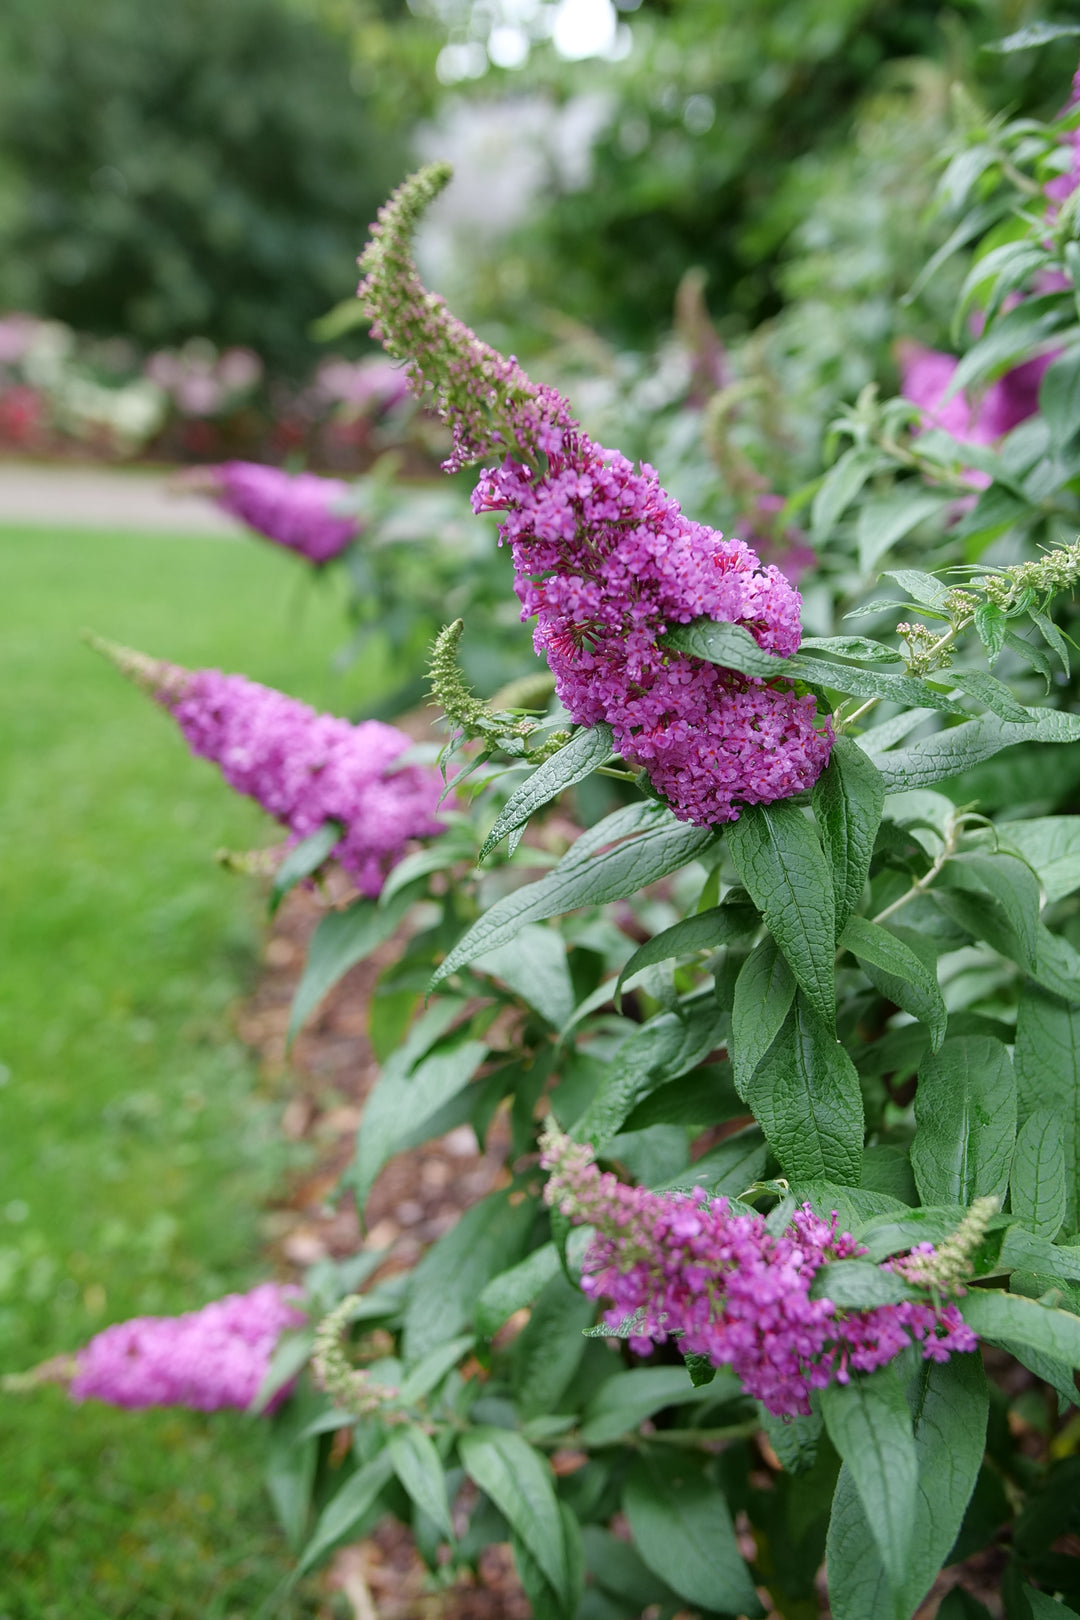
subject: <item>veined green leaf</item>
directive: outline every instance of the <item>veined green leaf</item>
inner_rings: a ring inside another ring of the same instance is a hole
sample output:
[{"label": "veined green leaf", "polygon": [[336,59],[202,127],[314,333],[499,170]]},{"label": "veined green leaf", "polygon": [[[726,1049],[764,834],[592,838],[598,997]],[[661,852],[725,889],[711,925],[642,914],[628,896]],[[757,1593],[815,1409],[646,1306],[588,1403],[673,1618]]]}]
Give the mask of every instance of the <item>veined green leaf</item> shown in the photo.
[{"label": "veined green leaf", "polygon": [[967,1206],[978,1196],[1004,1197],[1016,1132],[1017,1089],[1012,1063],[1002,1043],[988,1036],[967,1036],[948,1039],[937,1054],[929,1054],[921,1064],[915,1102],[916,1132],[910,1159],[921,1198],[926,1205],[957,1203]]},{"label": "veined green leaf", "polygon": [[663,961],[702,950],[716,950],[753,933],[760,923],[757,914],[749,905],[719,905],[683,920],[655,935],[633,953],[620,972],[614,994],[617,1006],[623,984],[644,968]]},{"label": "veined green leaf", "polygon": [[1063,1362],[1071,1368],[1080,1368],[1080,1318],[1068,1312],[1051,1308],[1019,1295],[979,1288],[970,1290],[960,1302],[960,1310],[965,1320],[980,1337],[992,1342],[1010,1341],[1030,1347]]},{"label": "veined green leaf", "polygon": [[586,1347],[584,1332],[596,1322],[597,1304],[561,1271],[545,1284],[533,1307],[529,1322],[514,1342],[511,1353],[513,1389],[516,1407],[526,1421],[554,1412],[574,1411],[578,1404],[573,1393],[573,1384]]},{"label": "veined green leaf", "polygon": [[465,1212],[456,1225],[427,1251],[412,1274],[404,1319],[404,1351],[407,1362],[418,1361],[457,1335],[471,1318],[477,1298],[491,1278],[518,1261],[536,1215],[536,1205],[528,1198],[512,1204],[506,1191],[494,1192]]},{"label": "veined green leaf", "polygon": [[707,1478],[700,1460],[691,1454],[669,1450],[638,1457],[631,1466],[623,1500],[637,1548],[648,1567],[690,1604],[728,1614],[755,1617],[763,1614],[750,1573],[739,1553],[730,1513],[722,1492]]},{"label": "veined green leaf", "polygon": [[520,932],[515,940],[489,951],[473,961],[473,970],[499,978],[507,987],[538,1012],[556,1029],[561,1029],[573,1013],[576,1000],[567,962],[565,941],[557,931],[539,924],[528,924]]},{"label": "veined green leaf", "polygon": [[479,865],[506,835],[524,826],[534,813],[563,791],[581,781],[612,756],[613,742],[611,727],[602,722],[577,732],[568,743],[540,765],[530,777],[516,789],[497,818],[477,857]]},{"label": "veined green leaf", "polygon": [[799,651],[820,653],[827,656],[848,658],[860,662],[874,664],[893,664],[903,661],[899,651],[879,641],[857,636],[833,636],[829,637],[802,637]]},{"label": "veined green leaf", "polygon": [[343,835],[344,826],[336,820],[328,820],[318,829],[291,848],[275,872],[271,885],[270,912],[274,914],[287,893],[299,883],[313,874],[323,864]]},{"label": "veined green leaf", "polygon": [[1034,869],[1050,904],[1080,888],[1080,817],[1062,815],[996,823],[996,833],[1001,846],[1013,850]]},{"label": "veined green leaf", "polygon": [[653,802],[625,807],[582,835],[555,867],[541,879],[503,897],[476,921],[445,959],[432,978],[432,988],[456,970],[514,939],[525,925],[586,906],[597,906],[628,895],[689,863],[714,842],[716,835],[709,829],[679,823],[667,808]]},{"label": "veined green leaf", "polygon": [[930,785],[957,775],[1016,743],[1037,741],[1051,743],[1071,742],[1080,738],[1080,716],[1062,711],[1030,708],[1031,723],[1022,725],[1004,721],[994,714],[987,714],[917,741],[904,750],[875,753],[872,745],[875,733],[871,730],[858,740],[874,760],[885,781],[887,791],[894,792]]},{"label": "veined green leaf", "polygon": [[569,1576],[567,1594],[557,1594],[527,1545],[516,1531],[512,1533],[511,1541],[516,1568],[531,1609],[533,1620],[576,1620],[584,1588],[585,1570],[585,1551],[581,1526],[567,1503],[559,1502],[558,1506],[563,1530]]},{"label": "veined green leaf", "polygon": [[1031,1112],[1018,1132],[1010,1175],[1010,1203],[1012,1212],[1038,1235],[1053,1240],[1065,1220],[1067,1195],[1065,1146],[1057,1117],[1052,1109],[1043,1107]]},{"label": "veined green leaf", "polygon": [[826,1264],[816,1275],[811,1286],[811,1299],[830,1299],[838,1308],[862,1310],[918,1298],[916,1291],[906,1284],[900,1276],[864,1259],[851,1259]]},{"label": "veined green leaf", "polygon": [[982,1463],[989,1405],[986,1379],[978,1354],[955,1355],[945,1364],[922,1361],[907,1386],[907,1400],[912,1413],[917,1471],[912,1537],[898,1599],[893,1594],[850,1469],[841,1470],[829,1530],[827,1557],[830,1603],[836,1620],[896,1620],[897,1611],[906,1620],[919,1606],[955,1542]]},{"label": "veined green leaf", "polygon": [[826,1025],[832,1026],[834,1015],[835,906],[831,868],[813,827],[797,808],[782,801],[765,806],[747,806],[727,829],[728,848],[741,879],[783,953],[797,981]]},{"label": "veined green leaf", "polygon": [[299,1561],[297,1576],[310,1569],[340,1541],[364,1521],[393,1475],[393,1466],[388,1449],[380,1452],[367,1464],[348,1478],[332,1498],[320,1516],[314,1532]]},{"label": "veined green leaf", "polygon": [[409,1425],[395,1427],[391,1430],[388,1448],[394,1471],[409,1496],[418,1508],[429,1517],[447,1539],[454,1539],[444,1468],[438,1452],[431,1438],[419,1428]]},{"label": "veined green leaf", "polygon": [[517,1265],[495,1277],[484,1288],[477,1302],[474,1318],[477,1335],[490,1339],[514,1312],[532,1304],[546,1284],[561,1271],[561,1263],[555,1243],[547,1243],[536,1249]]},{"label": "veined green leaf", "polygon": [[873,575],[883,555],[921,523],[943,511],[948,498],[928,490],[919,483],[913,486],[905,485],[899,492],[884,499],[867,500],[859,513],[856,533],[860,572],[865,576]]},{"label": "veined green leaf", "polygon": [[587,1447],[608,1445],[636,1429],[640,1423],[667,1407],[738,1399],[742,1393],[741,1383],[732,1373],[722,1372],[707,1385],[695,1386],[685,1366],[637,1367],[616,1373],[604,1383],[585,1409],[580,1438]]},{"label": "veined green leaf", "polygon": [[1040,899],[1038,880],[1027,863],[1005,851],[1000,850],[991,854],[964,853],[950,858],[939,880],[944,887],[957,887],[989,895],[1000,909],[1020,948],[1020,962],[1029,969],[1033,969],[1037,958]]},{"label": "veined green leaf", "polygon": [[948,670],[944,677],[962,692],[973,697],[1002,720],[1027,726],[1034,723],[1032,713],[1023,706],[1004,683],[985,671],[963,668]]},{"label": "veined green leaf", "polygon": [[873,984],[884,997],[925,1024],[930,1031],[933,1050],[938,1050],[945,1038],[948,1014],[935,971],[896,933],[867,919],[852,916],[849,920],[841,939],[842,946],[854,955]]},{"label": "veined green leaf", "polygon": [[459,1441],[459,1450],[466,1473],[493,1502],[522,1541],[563,1604],[568,1609],[574,1594],[565,1534],[550,1468],[545,1460],[516,1432],[492,1427],[482,1427],[466,1432]]},{"label": "veined green leaf", "polygon": [[355,1181],[357,1205],[362,1210],[380,1171],[397,1150],[397,1146],[436,1115],[445,1104],[463,1090],[487,1055],[486,1042],[466,1040],[425,1057],[409,1075],[401,1075],[391,1070],[385,1070],[367,1100],[357,1138]]},{"label": "veined green leaf", "polygon": [[827,767],[813,787],[813,808],[832,867],[838,934],[860,901],[865,886],[884,805],[885,789],[879,770],[857,744],[843,735],[835,740]]},{"label": "veined green leaf", "polygon": [[437,1387],[475,1343],[475,1335],[465,1334],[436,1347],[421,1359],[402,1381],[398,1391],[398,1401],[403,1406],[408,1406],[425,1397]]},{"label": "veined green leaf", "polygon": [[1043,1107],[1051,1110],[1064,1152],[1066,1200],[1065,1217],[1066,1230],[1075,1230],[1080,1224],[1080,1018],[1080,1007],[1073,1006],[1029,983],[1023,987],[1019,1003],[1015,1050],[1015,1063],[1020,1120],[1025,1121]]},{"label": "veined green leaf", "polygon": [[292,1004],[288,1029],[288,1041],[292,1041],[309,1015],[347,971],[367,956],[394,933],[415,897],[412,889],[405,889],[384,907],[367,898],[360,898],[343,910],[330,912],[320,920],[310,941],[303,973]]},{"label": "veined green leaf", "polygon": [[631,1034],[615,1054],[600,1089],[571,1132],[575,1139],[601,1145],[616,1133],[640,1101],[659,1086],[678,1078],[703,1061],[722,1037],[728,1019],[709,994],[654,1017]]},{"label": "veined green leaf", "polygon": [[796,986],[794,976],[772,935],[761,941],[748,956],[736,980],[731,1018],[732,1026],[729,1047],[737,1090],[744,1099],[754,1073],[783,1026],[795,996]]},{"label": "veined green leaf", "polygon": [[[917,1501],[918,1463],[911,1413],[895,1366],[887,1365],[869,1376],[856,1374],[847,1385],[831,1383],[820,1392],[821,1409],[827,1432],[849,1472],[891,1590],[896,1620],[902,1620],[902,1596],[912,1542]],[[836,1558],[836,1539],[830,1526],[830,1581],[833,1577]]]},{"label": "veined green leaf", "polygon": [[761,1126],[784,1172],[791,1179],[811,1180],[817,1178],[857,1187],[860,1178],[863,1141],[863,1105],[858,1076],[850,1057],[803,994],[799,993],[778,1035],[746,1085],[746,1102]]}]

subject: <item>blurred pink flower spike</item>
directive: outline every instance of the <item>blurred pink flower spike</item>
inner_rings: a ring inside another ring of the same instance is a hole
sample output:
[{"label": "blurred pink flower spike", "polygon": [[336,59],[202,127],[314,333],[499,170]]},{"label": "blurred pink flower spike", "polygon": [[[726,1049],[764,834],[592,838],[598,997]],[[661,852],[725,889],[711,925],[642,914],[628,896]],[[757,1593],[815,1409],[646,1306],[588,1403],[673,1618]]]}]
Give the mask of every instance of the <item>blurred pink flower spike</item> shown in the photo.
[{"label": "blurred pink flower spike", "polygon": [[[957,357],[907,341],[900,346],[898,356],[901,375],[901,394],[923,411],[927,428],[939,427],[961,443],[981,446],[993,444],[1037,412],[1040,385],[1046,370],[1061,350],[1055,350],[1027,361],[1009,371],[989,386],[975,403],[962,391],[946,398],[960,361]],[[970,472],[971,482],[986,486],[990,481],[986,473]]]},{"label": "blurred pink flower spike", "polygon": [[[227,1408],[248,1409],[262,1384],[281,1333],[307,1321],[297,1304],[301,1290],[267,1282],[244,1294],[231,1294],[198,1310],[175,1317],[141,1317],[112,1325],[94,1337],[76,1357],[69,1393],[73,1401],[96,1399],[114,1406],[134,1409],[157,1406],[178,1406],[206,1412]],[[290,1384],[277,1391],[265,1410],[272,1411],[289,1394]]]},{"label": "blurred pink flower spike", "polygon": [[361,531],[361,520],[356,514],[340,514],[336,509],[351,491],[346,481],[305,473],[292,474],[272,466],[241,461],[230,461],[212,467],[192,469],[177,481],[177,487],[209,494],[221,508],[264,537],[299,554],[314,564],[324,564],[341,553]]},{"label": "blurred pink flower spike", "polygon": [[372,898],[380,892],[387,873],[404,854],[409,841],[442,831],[436,815],[442,784],[438,770],[417,764],[390,769],[413,744],[408,734],[374,719],[355,725],[340,717],[319,713],[302,702],[240,676],[209,669],[191,671],[93,637],[91,642],[174,716],[193,753],[217,764],[230,787],[254,799],[299,841],[316,832],[329,821],[340,822],[344,833],[329,855],[351,876],[359,891]]}]

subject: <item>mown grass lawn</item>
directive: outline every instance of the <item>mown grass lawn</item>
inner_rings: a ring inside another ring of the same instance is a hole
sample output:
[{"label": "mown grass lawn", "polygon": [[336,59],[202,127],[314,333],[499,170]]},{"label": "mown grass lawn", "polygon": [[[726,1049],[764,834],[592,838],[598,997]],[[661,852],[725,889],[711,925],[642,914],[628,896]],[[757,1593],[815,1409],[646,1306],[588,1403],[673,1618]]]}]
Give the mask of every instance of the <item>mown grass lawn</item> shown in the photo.
[{"label": "mown grass lawn", "polygon": [[[138,1313],[177,1313],[260,1279],[257,1211],[278,1166],[274,1106],[259,1097],[252,1060],[231,1034],[230,1009],[252,980],[259,934],[259,901],[250,883],[215,866],[213,851],[272,842],[272,824],[187,752],[171,721],[78,639],[82,626],[179,662],[231,668],[343,713],[380,682],[372,666],[333,677],[329,658],[345,634],[335,588],[309,584],[296,560],[253,541],[7,529],[0,529],[0,874],[0,1371],[18,1370],[78,1346],[105,1324]],[[240,1415],[117,1411],[92,1403],[76,1408],[52,1387],[28,1397],[0,1396],[0,1620],[208,1620],[252,1615],[287,1567],[260,1479],[264,1430]]]}]

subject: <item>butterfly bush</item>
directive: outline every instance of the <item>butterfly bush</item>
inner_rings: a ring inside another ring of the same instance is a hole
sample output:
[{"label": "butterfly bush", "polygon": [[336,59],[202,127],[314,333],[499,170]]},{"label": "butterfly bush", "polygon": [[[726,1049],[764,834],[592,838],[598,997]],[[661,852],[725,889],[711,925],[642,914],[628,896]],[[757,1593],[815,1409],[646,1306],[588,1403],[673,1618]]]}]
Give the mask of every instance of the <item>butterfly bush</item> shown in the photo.
[{"label": "butterfly bush", "polygon": [[[730,1365],[748,1391],[776,1415],[807,1414],[811,1391],[885,1365],[915,1340],[928,1360],[946,1361],[952,1353],[973,1350],[977,1340],[953,1303],[928,1303],[913,1299],[863,1310],[840,1310],[827,1297],[811,1298],[812,1283],[823,1266],[865,1253],[848,1233],[838,1233],[836,1213],[828,1222],[815,1215],[808,1203],[796,1210],[784,1232],[773,1235],[757,1213],[734,1213],[728,1200],[697,1188],[690,1194],[662,1194],[624,1184],[595,1165],[592,1150],[549,1126],[542,1141],[542,1166],[550,1172],[545,1201],[574,1223],[595,1227],[580,1285],[589,1296],[613,1301],[603,1320],[614,1327],[635,1316],[630,1348],[642,1354],[678,1335],[682,1352],[706,1355],[714,1365]],[[932,1252],[920,1254],[921,1276],[933,1276]]]},{"label": "butterfly bush", "polygon": [[[92,1398],[119,1407],[181,1406],[207,1412],[229,1407],[246,1409],[259,1391],[278,1340],[286,1329],[302,1325],[307,1317],[297,1306],[300,1290],[267,1282],[244,1294],[231,1294],[196,1311],[173,1317],[142,1317],[114,1324],[94,1337],[75,1359],[75,1371],[68,1392],[77,1403]],[[288,1386],[277,1392],[268,1410],[272,1410],[288,1393]]]},{"label": "butterfly bush", "polygon": [[[928,424],[945,430],[962,444],[991,445],[1035,414],[1039,406],[1039,390],[1047,368],[1062,352],[1060,348],[1035,356],[1008,370],[974,400],[961,390],[947,398],[959,363],[958,357],[908,341],[899,348],[901,394],[924,411]],[[1053,223],[1062,205],[1080,184],[1080,129],[1067,132],[1063,142],[1071,155],[1067,167],[1041,188],[1048,205],[1046,218]],[[1072,285],[1068,277],[1059,271],[1042,271],[1035,281],[1035,291],[1042,293],[1065,290]],[[1080,70],[1078,66],[1064,115],[1080,107]],[[990,481],[985,473],[969,470],[971,484],[986,487]],[[1014,307],[1023,300],[1015,293],[1006,299],[1004,308]]]},{"label": "butterfly bush", "polygon": [[189,482],[208,490],[221,508],[267,538],[320,565],[340,554],[361,531],[357,516],[339,513],[336,508],[350,491],[345,481],[307,473],[291,474],[279,468],[234,459],[209,469],[200,469]]},{"label": "butterfly bush", "polygon": [[417,765],[394,766],[413,741],[405,732],[372,719],[355,726],[341,717],[320,713],[298,700],[239,675],[208,669],[192,671],[125,649],[98,643],[122,669],[172,713],[193,753],[217,764],[229,786],[254,799],[300,840],[332,820],[340,823],[343,835],[331,852],[364,895],[378,895],[387,871],[401,858],[409,841],[441,831],[435,814],[443,784],[436,770]]},{"label": "butterfly bush", "polygon": [[663,648],[665,631],[701,616],[746,627],[762,648],[782,658],[796,651],[800,638],[800,595],[777,568],[764,565],[748,546],[687,518],[653,471],[591,441],[554,388],[534,384],[519,366],[482,342],[421,285],[408,242],[421,208],[447,181],[449,169],[435,164],[406,183],[382,211],[360,266],[368,272],[359,290],[378,336],[392,355],[407,360],[417,392],[426,386],[454,434],[448,472],[495,455],[500,464],[482,473],[473,498],[474,510],[501,513],[500,539],[510,543],[523,621],[535,617],[534,645],[550,664],[559,698],[575,721],[588,727],[605,720],[624,759],[643,768],[679,818],[706,826],[734,819],[738,804],[770,802],[812,786],[830,756],[832,729],[818,726],[814,698]]}]

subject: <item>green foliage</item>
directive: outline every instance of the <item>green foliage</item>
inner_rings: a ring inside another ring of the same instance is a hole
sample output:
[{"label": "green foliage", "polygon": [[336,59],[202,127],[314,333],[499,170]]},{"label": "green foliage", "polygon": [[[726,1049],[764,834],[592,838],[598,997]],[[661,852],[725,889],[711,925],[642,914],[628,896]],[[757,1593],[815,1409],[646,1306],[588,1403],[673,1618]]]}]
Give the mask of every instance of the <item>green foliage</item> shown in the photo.
[{"label": "green foliage", "polygon": [[162,346],[199,334],[223,344],[249,345],[276,367],[295,373],[310,364],[309,324],[353,287],[358,222],[367,222],[401,167],[401,135],[374,122],[369,99],[354,90],[342,44],[284,0],[183,0],[160,11],[133,0],[105,0],[88,8],[74,0],[50,0],[44,7],[15,0],[5,11],[5,36],[0,61],[0,142],[15,179],[15,200],[0,219],[0,302],[62,319],[78,329]]}]

